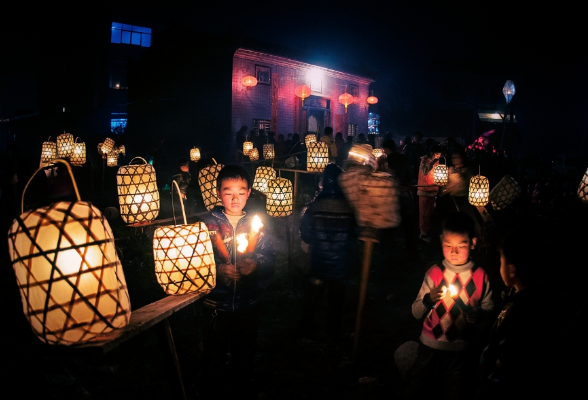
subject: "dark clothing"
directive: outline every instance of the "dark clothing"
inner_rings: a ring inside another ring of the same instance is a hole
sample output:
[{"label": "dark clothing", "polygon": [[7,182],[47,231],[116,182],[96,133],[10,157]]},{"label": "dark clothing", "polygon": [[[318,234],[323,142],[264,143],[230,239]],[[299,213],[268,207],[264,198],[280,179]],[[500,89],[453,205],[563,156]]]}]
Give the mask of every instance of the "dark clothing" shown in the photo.
[{"label": "dark clothing", "polygon": [[[180,173],[176,174],[172,177],[173,180],[177,182],[179,189],[183,196],[187,196],[187,191],[190,184],[191,178],[191,174],[188,172],[181,171]],[[173,191],[176,188],[172,188]]]}]

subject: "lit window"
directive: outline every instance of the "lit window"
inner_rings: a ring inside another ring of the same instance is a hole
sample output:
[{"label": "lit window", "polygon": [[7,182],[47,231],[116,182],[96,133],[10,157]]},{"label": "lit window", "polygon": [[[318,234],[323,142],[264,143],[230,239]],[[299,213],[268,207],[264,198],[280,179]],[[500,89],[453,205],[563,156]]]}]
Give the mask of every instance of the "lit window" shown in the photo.
[{"label": "lit window", "polygon": [[125,132],[127,124],[127,119],[125,118],[111,118],[110,127],[111,134],[112,133],[117,134],[121,134]]},{"label": "lit window", "polygon": [[259,133],[259,130],[262,129],[266,132],[266,136],[270,130],[271,124],[271,120],[255,119],[253,121],[253,126],[256,132]]},{"label": "lit window", "polygon": [[144,27],[112,22],[111,33],[111,42],[114,43],[130,44],[145,47],[150,47],[151,43],[151,35],[152,31],[151,28]]}]

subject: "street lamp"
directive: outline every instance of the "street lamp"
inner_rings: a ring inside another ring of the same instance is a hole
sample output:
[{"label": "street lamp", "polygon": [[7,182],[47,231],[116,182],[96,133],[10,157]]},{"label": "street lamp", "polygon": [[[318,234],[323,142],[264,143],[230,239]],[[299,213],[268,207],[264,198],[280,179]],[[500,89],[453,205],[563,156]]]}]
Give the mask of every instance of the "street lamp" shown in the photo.
[{"label": "street lamp", "polygon": [[503,132],[501,142],[501,149],[502,149],[505,132],[508,105],[509,105],[512,99],[515,94],[515,86],[512,80],[507,80],[502,90],[506,100],[506,104],[505,108],[503,126]]}]

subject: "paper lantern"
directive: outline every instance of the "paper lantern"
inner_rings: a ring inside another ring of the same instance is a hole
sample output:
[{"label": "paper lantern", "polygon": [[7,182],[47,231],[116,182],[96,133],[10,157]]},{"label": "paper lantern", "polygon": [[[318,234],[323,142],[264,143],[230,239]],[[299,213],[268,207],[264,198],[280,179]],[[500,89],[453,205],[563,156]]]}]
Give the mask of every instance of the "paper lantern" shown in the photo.
[{"label": "paper lantern", "polygon": [[41,161],[43,163],[48,163],[52,161],[56,158],[57,158],[57,147],[56,143],[50,141],[50,136],[48,140],[49,141],[43,142],[42,146]]},{"label": "paper lantern", "polygon": [[190,150],[190,157],[191,161],[197,162],[199,161],[201,157],[199,148],[194,147],[194,148]]},{"label": "paper lantern", "polygon": [[305,85],[300,85],[295,88],[295,95],[300,98],[302,99],[302,104],[304,104],[304,99],[309,97],[311,94],[311,88]]},{"label": "paper lantern", "polygon": [[314,143],[317,142],[317,138],[315,134],[307,134],[305,137],[305,145],[308,147],[310,143]]},{"label": "paper lantern", "polygon": [[216,164],[209,167],[204,168],[199,171],[198,178],[200,188],[203,198],[205,206],[209,211],[217,205],[222,205],[222,201],[220,199],[217,195],[216,188],[218,174],[224,166],[223,164]]},{"label": "paper lantern", "polygon": [[100,152],[105,156],[110,153],[113,149],[115,144],[114,140],[109,138],[105,138],[104,142],[99,146],[99,152]]},{"label": "paper lantern", "polygon": [[588,203],[588,169],[587,169],[579,185],[578,190],[578,195],[581,201]]},{"label": "paper lantern", "polygon": [[373,150],[370,145],[366,144],[353,144],[349,152],[347,160],[357,164],[364,165],[369,165],[374,172],[377,168],[377,161],[373,154]]},{"label": "paper lantern", "polygon": [[48,344],[69,345],[82,344],[98,336],[126,326],[130,320],[131,306],[123,270],[115,249],[114,238],[110,226],[99,210],[90,203],[79,201],[79,194],[70,168],[64,160],[54,160],[66,164],[73,182],[78,202],[59,202],[23,213],[13,222],[8,235],[9,251],[21,296],[24,313],[38,339]]},{"label": "paper lantern", "polygon": [[471,178],[470,182],[469,191],[469,201],[471,205],[478,206],[484,206],[488,204],[489,198],[489,181],[485,176],[478,175]]},{"label": "paper lantern", "polygon": [[253,149],[253,142],[247,141],[246,140],[243,144],[243,154],[247,156],[249,156],[250,151]]},{"label": "paper lantern", "polygon": [[366,100],[368,104],[372,105],[378,103],[378,98],[372,95],[373,96],[369,96]]},{"label": "paper lantern", "polygon": [[250,76],[250,75],[242,78],[242,83],[247,89],[251,89],[251,87],[253,87],[257,85],[257,80],[254,76]]},{"label": "paper lantern", "polygon": [[57,147],[57,156],[60,158],[69,158],[73,154],[74,140],[73,135],[69,133],[63,133],[57,137],[56,143]]},{"label": "paper lantern", "polygon": [[348,93],[345,93],[339,96],[339,102],[344,105],[345,109],[345,113],[347,113],[347,109],[348,105],[352,104],[354,100],[354,96]]},{"label": "paper lantern", "polygon": [[516,200],[520,196],[521,192],[521,188],[514,178],[506,174],[501,180],[492,190],[489,196],[489,200],[494,210],[502,210]]},{"label": "paper lantern", "polygon": [[[130,224],[153,221],[158,215],[160,206],[160,198],[156,180],[156,175],[153,166],[149,164],[141,157],[136,157],[131,160],[130,165],[119,167],[117,174],[117,186],[120,211],[121,216],[125,223]],[[143,164],[132,164],[136,160],[143,161]]]},{"label": "paper lantern", "polygon": [[255,161],[259,160],[259,153],[257,148],[253,148],[249,153],[248,155],[251,161]]},{"label": "paper lantern", "polygon": [[328,163],[329,161],[328,146],[323,142],[315,142],[309,144],[307,150],[307,170],[313,172],[322,172]]},{"label": "paper lantern", "polygon": [[274,145],[269,143],[263,145],[263,153],[264,159],[274,159],[275,157]]},{"label": "paper lantern", "polygon": [[268,215],[275,217],[283,217],[291,215],[293,210],[293,196],[292,183],[287,179],[279,177],[278,178],[269,180],[267,184],[268,186],[267,193],[266,208]]},{"label": "paper lantern", "polygon": [[107,166],[110,167],[114,167],[118,166],[118,161],[119,153],[115,150],[107,154],[106,161]]},{"label": "paper lantern", "polygon": [[255,176],[252,188],[260,191],[267,194],[267,182],[271,179],[276,179],[276,172],[273,168],[264,166],[259,166],[256,170]]},{"label": "paper lantern", "polygon": [[78,166],[85,164],[86,160],[86,146],[84,142],[77,142],[77,140],[80,138],[76,138],[76,142],[75,143],[74,142],[72,156],[71,154],[70,161],[71,165]]},{"label": "paper lantern", "polygon": [[372,153],[376,159],[384,155],[384,150],[380,148],[376,148],[372,150]]},{"label": "paper lantern", "polygon": [[446,164],[440,164],[439,162],[439,164],[435,166],[433,173],[434,183],[439,186],[443,186],[447,185],[448,181],[449,172],[448,168]]}]

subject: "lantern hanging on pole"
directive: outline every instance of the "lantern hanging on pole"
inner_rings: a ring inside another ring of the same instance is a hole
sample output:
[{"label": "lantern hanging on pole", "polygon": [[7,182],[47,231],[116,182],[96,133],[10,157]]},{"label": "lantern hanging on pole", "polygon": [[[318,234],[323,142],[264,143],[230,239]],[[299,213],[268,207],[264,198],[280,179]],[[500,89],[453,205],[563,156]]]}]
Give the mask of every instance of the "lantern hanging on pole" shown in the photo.
[{"label": "lantern hanging on pole", "polygon": [[243,144],[243,153],[245,156],[249,156],[249,154],[253,148],[253,142],[248,141],[246,140]]},{"label": "lantern hanging on pole", "polygon": [[196,162],[198,162],[200,159],[201,158],[200,149],[196,147],[194,147],[194,148],[190,150],[190,157],[191,161]]},{"label": "lantern hanging on pole", "polygon": [[291,215],[293,210],[293,189],[291,181],[284,178],[279,177],[277,178],[268,180],[267,185],[267,193],[266,208],[268,215],[275,217],[283,217]]},{"label": "lantern hanging on pole", "polygon": [[[153,238],[153,249],[156,278],[166,294],[173,295],[179,295],[189,293],[205,292],[215,287],[216,267],[212,245],[207,227],[203,222],[197,222],[193,224],[187,224],[183,202],[180,197],[180,201],[184,221],[184,225],[167,226],[159,227],[155,230]],[[179,196],[180,190],[177,182],[173,181],[172,186],[176,186]]]},{"label": "lantern hanging on pole", "polygon": [[378,98],[373,95],[373,90],[372,90],[369,97],[366,100],[368,104],[372,105],[377,103],[378,102]]},{"label": "lantern hanging on pole", "polygon": [[115,142],[114,140],[109,138],[105,138],[104,142],[99,145],[99,151],[103,156],[103,158],[107,158],[105,157],[113,150]]},{"label": "lantern hanging on pole", "polygon": [[106,161],[106,163],[108,167],[114,167],[118,166],[118,159],[119,155],[118,151],[114,150],[107,154]]},{"label": "lantern hanging on pole", "polygon": [[514,178],[506,174],[501,180],[492,190],[489,195],[489,200],[491,205],[493,209],[498,211],[503,209],[509,205],[520,196],[521,192],[521,188]]},{"label": "lantern hanging on pole", "polygon": [[274,144],[267,143],[263,145],[263,153],[264,159],[274,159],[275,157],[275,155]]},{"label": "lantern hanging on pole", "polygon": [[322,172],[326,166],[329,162],[329,157],[328,146],[323,142],[315,142],[309,144],[307,150],[307,171],[316,172]]},{"label": "lantern hanging on pole", "polygon": [[300,85],[295,88],[295,95],[300,98],[302,99],[302,105],[304,105],[304,99],[309,97],[312,93],[311,88],[305,85]]},{"label": "lantern hanging on pole", "polygon": [[222,164],[216,164],[211,166],[204,168],[200,170],[198,176],[198,180],[201,192],[204,200],[204,204],[208,211],[212,210],[216,205],[222,205],[222,202],[218,196],[217,191],[217,179],[219,171],[225,166]]},{"label": "lantern hanging on pole", "polygon": [[345,113],[347,113],[347,107],[354,102],[354,96],[348,93],[345,93],[339,96],[339,102],[344,105],[345,109]]},{"label": "lantern hanging on pole", "polygon": [[[509,104],[516,92],[514,84],[511,80],[507,80],[502,90],[505,97],[506,103]],[[506,114],[505,117],[506,119]]]},{"label": "lantern hanging on pole", "polygon": [[42,143],[41,163],[48,163],[52,162],[56,157],[57,159],[57,146],[55,142],[51,142],[49,136],[48,141]]},{"label": "lantern hanging on pole", "polygon": [[258,81],[257,80],[254,76],[252,76],[249,75],[242,78],[242,84],[249,90],[253,87],[257,85]]},{"label": "lantern hanging on pole", "polygon": [[248,155],[251,161],[255,161],[259,160],[259,153],[257,148],[253,148],[249,153]]},{"label": "lantern hanging on pole", "polygon": [[86,146],[84,142],[77,142],[77,140],[80,138],[76,138],[76,142],[74,143],[73,147],[73,151],[71,156],[70,159],[71,165],[76,166],[80,166],[86,163]]},{"label": "lantern hanging on pole", "polygon": [[587,169],[579,185],[578,190],[578,197],[579,197],[581,201],[588,204],[588,169]]},{"label": "lantern hanging on pole", "polygon": [[69,133],[64,133],[56,137],[57,138],[56,142],[57,146],[57,156],[60,158],[67,158],[71,157],[73,153],[74,141],[73,135]]},{"label": "lantern hanging on pole", "polygon": [[276,171],[271,167],[263,166],[259,166],[256,170],[255,176],[252,188],[257,190],[263,193],[267,194],[267,188],[268,190],[267,182],[271,179],[276,179]]},{"label": "lantern hanging on pole", "polygon": [[[130,224],[153,221],[159,213],[160,203],[159,191],[157,187],[156,176],[153,166],[140,157],[136,157],[131,160],[129,165],[119,167],[117,174],[117,186],[120,209],[121,216],[125,223]],[[143,164],[132,164],[136,160],[142,160]]]},{"label": "lantern hanging on pole", "polygon": [[305,136],[305,143],[306,147],[308,147],[310,143],[314,143],[317,142],[317,138],[315,134],[310,134],[310,133]]},{"label": "lantern hanging on pole", "polygon": [[487,205],[489,201],[489,181],[485,176],[478,175],[471,178],[469,188],[469,203],[477,207]]},{"label": "lantern hanging on pole", "polygon": [[[82,344],[98,336],[126,326],[130,320],[131,306],[123,270],[114,245],[114,237],[107,221],[98,209],[90,203],[80,201],[79,193],[70,167],[65,160],[57,159],[52,161],[62,163],[68,168],[78,201],[72,202],[59,202],[23,213],[13,222],[8,235],[9,252],[20,292],[25,315],[37,337],[46,344],[71,345]],[[23,192],[23,200],[28,185],[41,168],[32,175]]]},{"label": "lantern hanging on pole", "polygon": [[446,164],[440,164],[439,162],[439,164],[435,166],[433,175],[434,181],[435,184],[439,186],[443,186],[447,185],[449,173],[448,168]]}]

